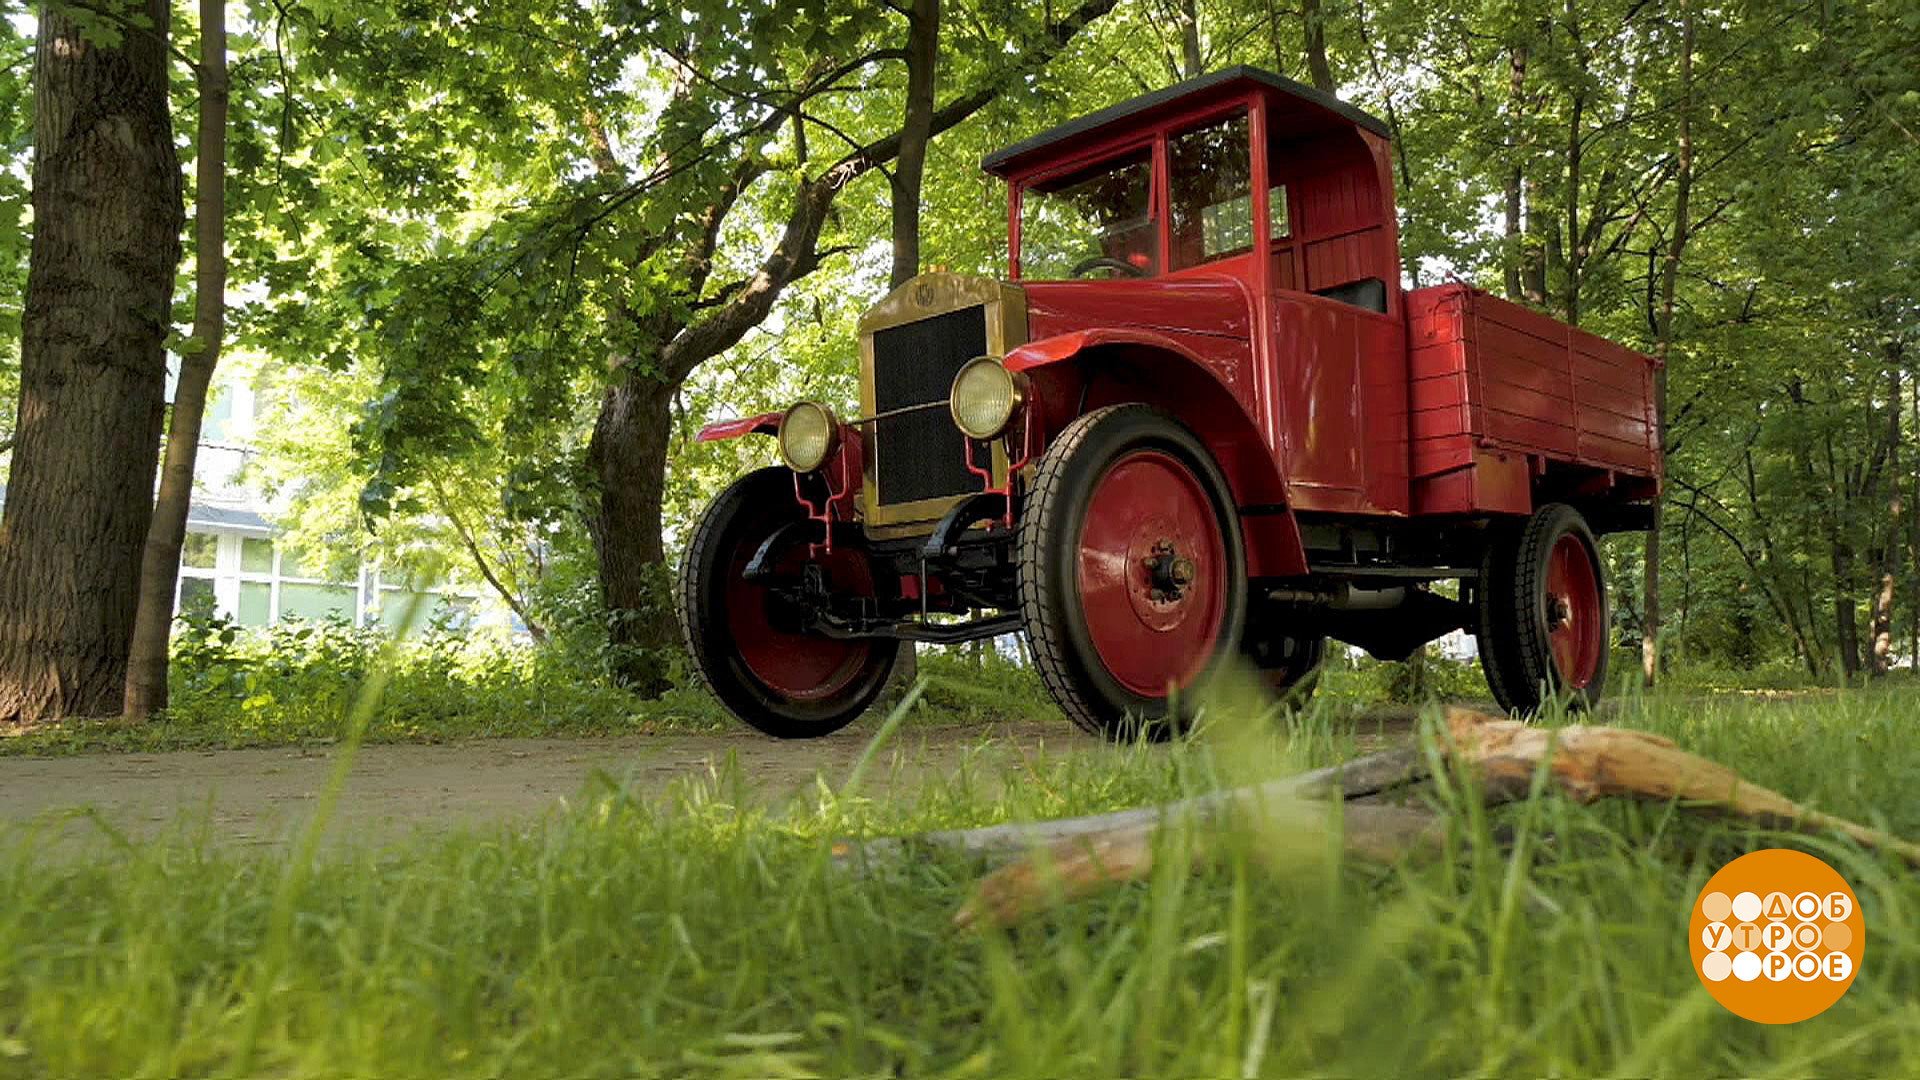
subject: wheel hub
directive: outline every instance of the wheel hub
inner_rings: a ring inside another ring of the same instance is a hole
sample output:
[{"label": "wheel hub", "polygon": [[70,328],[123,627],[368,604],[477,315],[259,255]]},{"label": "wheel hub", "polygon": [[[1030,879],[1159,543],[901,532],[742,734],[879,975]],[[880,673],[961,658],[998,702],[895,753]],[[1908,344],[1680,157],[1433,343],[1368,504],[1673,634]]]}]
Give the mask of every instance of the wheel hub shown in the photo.
[{"label": "wheel hub", "polygon": [[1180,554],[1171,540],[1162,538],[1154,544],[1151,554],[1142,561],[1148,573],[1149,599],[1159,602],[1171,602],[1181,599],[1187,587],[1193,584],[1197,576],[1197,567],[1192,559]]},{"label": "wheel hub", "polygon": [[1549,551],[1544,584],[1546,624],[1551,661],[1563,688],[1584,689],[1592,685],[1602,667],[1606,645],[1605,607],[1597,565],[1587,545],[1580,535],[1570,531],[1561,533]]},{"label": "wheel hub", "polygon": [[1572,620],[1572,603],[1566,595],[1550,595],[1547,600],[1547,624],[1550,631],[1557,630],[1566,625]]}]

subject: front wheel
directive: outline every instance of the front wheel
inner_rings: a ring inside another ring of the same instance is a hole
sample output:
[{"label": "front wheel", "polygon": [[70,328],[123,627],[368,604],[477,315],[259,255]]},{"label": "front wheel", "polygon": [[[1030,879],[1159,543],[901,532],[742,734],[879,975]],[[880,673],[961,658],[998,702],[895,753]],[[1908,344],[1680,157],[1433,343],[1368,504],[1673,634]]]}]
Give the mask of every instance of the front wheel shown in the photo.
[{"label": "front wheel", "polygon": [[[764,733],[781,738],[810,738],[835,732],[863,713],[884,689],[898,656],[899,642],[891,639],[840,640],[800,629],[801,619],[765,584],[746,581],[744,571],[757,550],[782,527],[805,518],[794,496],[792,472],[773,466],[745,475],[716,498],[698,521],[682,567],[677,599],[688,652],[705,683],[733,715]],[[830,591],[873,597],[876,583],[869,561],[861,551],[843,546],[817,560]],[[800,580],[809,562],[807,542],[799,540],[773,555],[773,579]]]},{"label": "front wheel", "polygon": [[1038,670],[1052,695],[1071,719],[1089,731],[1120,740],[1141,733],[1160,739],[1183,729],[1193,714],[1178,699],[1226,657],[1236,656],[1247,607],[1245,555],[1232,495],[1213,457],[1187,428],[1147,405],[1129,404],[1101,408],[1074,421],[1054,441],[1039,463],[1022,512],[1018,536],[1021,612]]},{"label": "front wheel", "polygon": [[1549,699],[1559,699],[1571,708],[1583,709],[1598,701],[1603,692],[1608,658],[1609,613],[1603,568],[1592,531],[1576,508],[1563,504],[1540,506],[1521,528],[1496,532],[1487,547],[1478,588],[1478,643],[1489,686],[1500,705],[1514,715],[1536,712]]}]

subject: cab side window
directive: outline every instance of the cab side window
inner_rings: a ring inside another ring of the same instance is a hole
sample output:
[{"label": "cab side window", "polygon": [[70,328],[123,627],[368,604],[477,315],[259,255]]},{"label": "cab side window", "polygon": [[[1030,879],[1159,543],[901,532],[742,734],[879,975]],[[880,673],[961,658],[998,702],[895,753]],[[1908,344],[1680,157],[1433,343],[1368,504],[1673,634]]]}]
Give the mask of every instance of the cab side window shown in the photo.
[{"label": "cab side window", "polygon": [[1171,137],[1167,144],[1170,180],[1171,268],[1179,269],[1248,252],[1253,244],[1253,217],[1248,119],[1243,113]]}]

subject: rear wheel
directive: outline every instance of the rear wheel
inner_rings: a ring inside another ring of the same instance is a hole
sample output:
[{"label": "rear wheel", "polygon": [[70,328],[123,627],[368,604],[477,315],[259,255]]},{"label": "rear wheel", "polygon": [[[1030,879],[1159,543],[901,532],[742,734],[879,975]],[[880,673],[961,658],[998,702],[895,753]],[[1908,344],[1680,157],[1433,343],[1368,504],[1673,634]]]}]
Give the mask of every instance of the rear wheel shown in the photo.
[{"label": "rear wheel", "polygon": [[[896,661],[900,643],[891,639],[840,640],[801,630],[801,615],[764,583],[747,582],[743,572],[758,549],[781,528],[805,517],[794,496],[792,472],[780,466],[752,472],[728,488],[710,504],[695,528],[681,572],[677,597],[685,640],[694,665],[710,689],[735,716],[764,733],[781,738],[817,737],[840,729],[867,709],[883,689]],[[843,546],[813,562],[821,568],[829,592],[874,596],[874,576],[866,556],[857,549]],[[773,555],[774,578],[798,582],[809,563],[807,542],[798,539]]]},{"label": "rear wheel", "polygon": [[1118,739],[1140,734],[1163,738],[1183,728],[1192,712],[1176,701],[1238,647],[1246,609],[1245,555],[1231,494],[1217,465],[1197,438],[1177,421],[1143,404],[1104,407],[1076,420],[1056,438],[1040,462],[1023,508],[1018,541],[1021,611],[1037,667],[1056,702],[1082,728]]},{"label": "rear wheel", "polygon": [[1562,699],[1571,708],[1586,708],[1603,694],[1608,656],[1609,613],[1603,569],[1593,534],[1578,510],[1562,503],[1540,507],[1522,527],[1498,532],[1487,546],[1478,588],[1478,642],[1490,689],[1502,707],[1515,714],[1533,713],[1550,698]]}]

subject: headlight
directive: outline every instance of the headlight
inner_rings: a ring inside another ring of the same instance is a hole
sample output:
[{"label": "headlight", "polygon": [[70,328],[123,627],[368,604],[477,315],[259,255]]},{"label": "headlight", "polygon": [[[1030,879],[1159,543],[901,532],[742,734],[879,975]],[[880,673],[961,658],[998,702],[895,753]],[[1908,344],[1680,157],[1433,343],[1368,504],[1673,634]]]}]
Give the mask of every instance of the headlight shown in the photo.
[{"label": "headlight", "polygon": [[966,363],[956,375],[950,395],[950,409],[956,426],[969,437],[980,440],[994,438],[1005,430],[1025,398],[1025,378],[1010,371],[995,357],[982,356]]},{"label": "headlight", "polygon": [[802,401],[792,406],[783,416],[778,430],[778,443],[783,460],[793,470],[804,473],[812,472],[825,463],[833,451],[838,435],[838,425],[830,411],[823,406],[809,401]]}]

